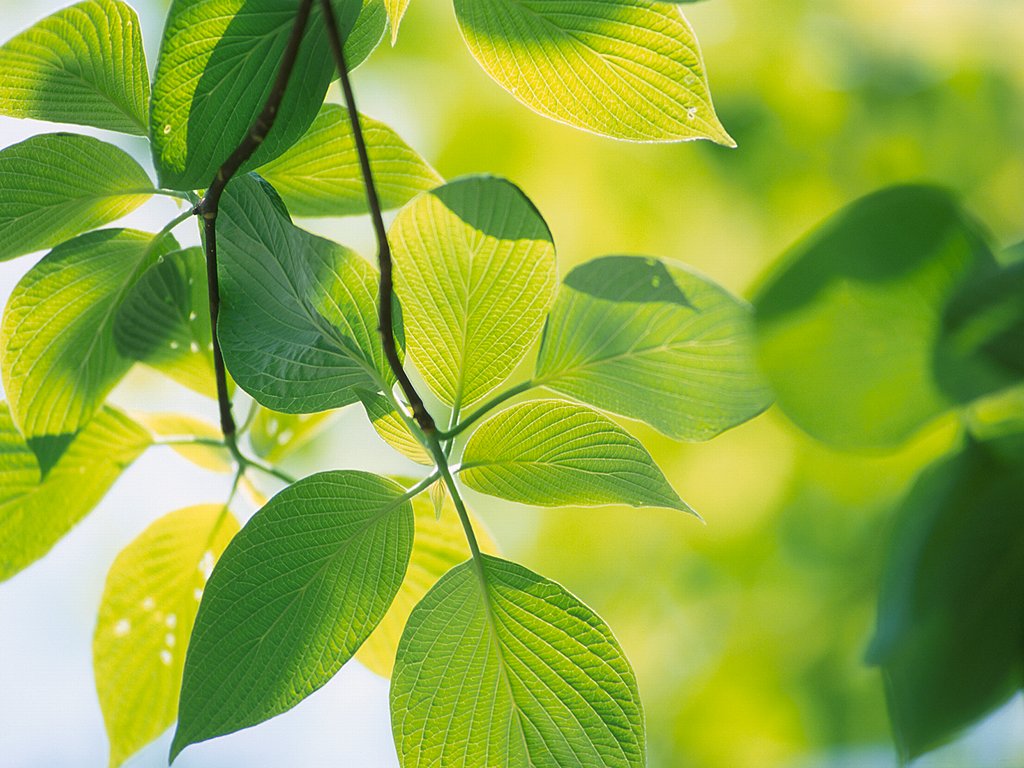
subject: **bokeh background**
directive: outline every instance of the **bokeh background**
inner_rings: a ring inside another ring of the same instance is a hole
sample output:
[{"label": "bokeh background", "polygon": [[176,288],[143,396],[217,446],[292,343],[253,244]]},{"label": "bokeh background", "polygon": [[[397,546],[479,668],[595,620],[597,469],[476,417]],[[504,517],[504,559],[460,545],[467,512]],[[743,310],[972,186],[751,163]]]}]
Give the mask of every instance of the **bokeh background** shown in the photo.
[{"label": "bokeh background", "polygon": [[[743,296],[787,246],[840,205],[881,186],[907,181],[936,181],[956,191],[1002,246],[1024,239],[1024,4],[1016,0],[717,0],[684,7],[701,40],[718,113],[740,147],[733,151],[703,143],[652,146],[617,143],[558,125],[529,112],[488,79],[462,44],[448,0],[413,0],[395,49],[385,42],[356,75],[361,110],[392,125],[447,178],[478,171],[505,175],[519,184],[545,214],[558,245],[561,269],[609,252],[649,254],[688,262]],[[863,664],[893,508],[919,469],[953,445],[955,425],[935,423],[896,454],[858,455],[831,451],[803,436],[775,410],[709,443],[680,446],[635,423],[627,426],[649,446],[680,494],[706,518],[706,525],[669,511],[621,508],[534,510],[472,496],[471,502],[509,556],[560,582],[600,612],[616,631],[637,672],[647,711],[652,768],[895,767],[880,675]],[[197,470],[168,451],[152,450],[134,466],[97,510],[43,560],[0,586],[0,765],[22,768],[106,765],[106,740],[91,673],[91,637],[105,573],[117,552],[154,519],[175,508],[224,499],[231,478]],[[387,713],[387,683],[353,663],[299,708],[263,726],[188,750],[177,763],[183,768],[300,766],[396,766]],[[290,460],[296,473],[329,466],[405,472],[411,468],[382,445],[354,409],[335,418],[331,429]],[[1024,703],[1019,697],[956,742],[919,761],[927,767],[1024,765]],[[181,410],[214,420],[216,406],[139,369],[115,392],[115,402],[140,410]],[[0,0],[3,40],[64,4],[64,0]],[[307,222],[310,228],[374,255],[368,222],[357,219]],[[167,2],[136,0],[153,69]],[[169,201],[155,201],[126,219],[127,225],[154,231],[176,211]],[[0,145],[6,146],[51,126],[0,118]],[[0,264],[0,290],[4,299],[34,258]],[[166,736],[128,764],[136,768],[163,766],[169,741]],[[95,133],[120,144],[151,168],[143,141]],[[182,228],[178,239],[195,243],[195,235]]]}]

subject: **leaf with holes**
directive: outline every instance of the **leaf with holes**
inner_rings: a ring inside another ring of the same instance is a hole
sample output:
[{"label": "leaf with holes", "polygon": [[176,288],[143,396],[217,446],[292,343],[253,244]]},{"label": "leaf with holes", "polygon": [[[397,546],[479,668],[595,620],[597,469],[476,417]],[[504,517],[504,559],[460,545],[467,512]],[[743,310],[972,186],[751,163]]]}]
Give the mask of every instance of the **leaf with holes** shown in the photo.
[{"label": "leaf with holes", "polygon": [[[366,194],[347,110],[335,104],[328,104],[323,107],[307,133],[281,156],[260,168],[259,173],[272,184],[293,216],[344,216],[368,213]],[[400,207],[421,192],[440,185],[444,180],[387,125],[362,115],[361,123],[379,198],[383,209]]]},{"label": "leaf with holes", "polygon": [[172,237],[166,236],[157,241],[151,234],[130,230],[99,230],[68,241],[51,251],[22,278],[11,295],[0,330],[3,382],[16,423],[48,470],[46,456],[56,456],[73,435],[86,424],[134,362],[118,352],[113,334],[114,316],[123,297],[144,270],[166,252],[177,249]]},{"label": "leaf with holes", "polygon": [[177,716],[179,692],[186,649],[206,581],[215,562],[239,528],[236,518],[221,505],[203,505],[175,511],[155,521],[117,556],[107,576],[93,642],[93,665],[97,691],[110,743],[109,767],[116,768],[172,725]]},{"label": "leaf with holes", "polygon": [[0,115],[84,125],[131,134],[146,135],[148,126],[149,78],[138,18],[129,6],[118,0],[86,0],[47,17],[0,47],[0,72],[5,73],[0,83]]},{"label": "leaf with holes", "polygon": [[185,662],[178,727],[171,751],[172,759],[189,745],[255,725],[291,708],[326,683],[347,662],[382,619],[403,581],[413,544],[414,526],[412,506],[403,488],[392,481],[363,472],[336,471],[310,476],[283,490],[251,519],[224,552],[207,586]]},{"label": "leaf with holes", "polygon": [[74,438],[43,480],[38,461],[17,430],[8,407],[0,403],[0,582],[7,579],[45,555],[67,533],[96,506],[125,469],[135,461],[150,444],[150,437],[144,430],[118,411],[105,408]]},{"label": "leaf with holes", "polygon": [[[310,413],[341,407],[357,401],[356,389],[379,391],[392,381],[377,329],[377,272],[368,262],[344,247],[301,230],[290,222],[274,192],[253,176],[235,178],[221,202],[218,235],[222,303],[218,333],[227,366],[238,384],[264,406],[285,413]],[[401,345],[401,324],[398,316],[398,338]]]},{"label": "leaf with holes", "polygon": [[89,137],[69,134],[45,134],[35,136],[0,151],[0,261],[54,246],[69,238],[113,221],[133,211],[149,199],[153,190],[151,181],[136,161],[117,147]]},{"label": "leaf with holes", "polygon": [[467,486],[483,493],[518,502],[543,506],[626,504],[636,507],[655,506],[693,512],[678,496],[642,444],[607,417],[589,408],[560,400],[535,400],[512,406],[488,419],[470,437],[462,457],[460,477]]},{"label": "leaf with holes", "polygon": [[736,146],[715,114],[697,38],[678,8],[650,0],[454,0],[461,31],[473,55],[488,74],[517,99],[542,115],[604,136],[638,142],[668,142],[707,138],[726,146]]},{"label": "leaf with holes", "polygon": [[466,405],[481,398],[508,377],[538,335],[553,294],[556,279],[555,252],[550,231],[535,207],[518,188],[504,179],[476,176],[458,179],[415,199],[400,212],[388,235],[394,252],[396,288],[410,329],[408,354],[434,393],[448,405]]},{"label": "leaf with holes", "polygon": [[752,314],[749,306],[714,283],[676,262],[629,256],[607,256],[578,266],[567,275],[546,325],[534,381],[602,409],[647,422],[673,439],[706,440],[762,412],[771,402],[770,393],[754,363]]},{"label": "leaf with holes", "polygon": [[560,586],[510,562],[484,555],[481,564],[465,563],[448,572],[413,611],[400,644],[391,687],[392,725],[402,767],[456,768],[491,765],[496,758],[507,765],[600,766],[607,768],[636,768],[645,765],[645,728],[634,673],[609,628],[595,613]]}]

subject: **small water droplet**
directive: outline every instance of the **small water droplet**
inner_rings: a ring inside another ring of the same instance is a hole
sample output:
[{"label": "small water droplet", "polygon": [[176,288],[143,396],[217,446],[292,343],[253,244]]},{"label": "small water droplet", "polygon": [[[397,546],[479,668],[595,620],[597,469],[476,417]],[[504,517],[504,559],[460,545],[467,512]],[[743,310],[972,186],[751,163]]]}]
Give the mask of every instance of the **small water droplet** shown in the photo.
[{"label": "small water droplet", "polygon": [[214,345],[212,341],[208,343],[208,349],[209,351],[213,351],[214,347]]},{"label": "small water droplet", "polygon": [[198,343],[194,341],[190,343],[190,351],[194,354],[199,352],[200,351],[200,347]]},{"label": "small water droplet", "polygon": [[153,597],[146,596],[141,604],[143,610],[148,611],[152,610],[155,606],[155,601]]},{"label": "small water droplet", "polygon": [[170,651],[165,649],[160,651],[160,659],[163,664],[167,666],[171,665],[173,657]]},{"label": "small water droplet", "polygon": [[170,133],[172,129],[170,124],[165,124],[163,128],[163,132],[165,136],[166,135]]},{"label": "small water droplet", "polygon": [[166,616],[165,622],[166,626],[171,629],[175,628],[177,623],[177,619],[176,614],[171,613]]},{"label": "small water droplet", "polygon": [[122,637],[128,634],[131,629],[131,622],[127,619],[121,619],[115,624],[113,632],[116,637]]},{"label": "small water droplet", "polygon": [[275,418],[271,418],[268,422],[267,427],[269,432],[274,433],[279,429],[279,421]]},{"label": "small water droplet", "polygon": [[174,350],[178,350],[180,348],[180,344],[176,341],[171,341],[169,347],[170,345],[170,349]]},{"label": "small water droplet", "polygon": [[194,599],[198,602],[202,600],[203,594],[203,589],[199,588],[195,588],[193,592]]},{"label": "small water droplet", "polygon": [[687,115],[688,120],[694,120],[696,117],[698,111],[696,107],[690,107],[686,109]]},{"label": "small water droplet", "polygon": [[189,315],[189,321],[192,322],[196,321],[197,317],[197,313],[195,311],[191,311]]},{"label": "small water droplet", "polygon": [[214,556],[212,551],[207,550],[204,554],[198,566],[198,569],[203,576],[205,580],[209,579],[214,567]]},{"label": "small water droplet", "polygon": [[294,431],[290,430],[284,430],[278,437],[278,442],[283,445],[289,443],[294,436]]},{"label": "small water droplet", "polygon": [[167,633],[165,637],[165,643],[169,648],[173,648],[176,642],[176,636],[172,633]]}]

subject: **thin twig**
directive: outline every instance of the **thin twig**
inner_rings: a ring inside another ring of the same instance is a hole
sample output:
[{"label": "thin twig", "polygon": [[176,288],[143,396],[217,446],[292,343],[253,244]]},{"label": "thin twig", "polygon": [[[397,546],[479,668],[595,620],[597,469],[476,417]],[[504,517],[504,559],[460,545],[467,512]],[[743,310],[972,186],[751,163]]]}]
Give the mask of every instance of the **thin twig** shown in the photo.
[{"label": "thin twig", "polygon": [[302,0],[272,88],[262,111],[251,126],[240,144],[218,170],[206,193],[192,212],[202,217],[204,229],[211,325],[213,332],[213,350],[221,428],[230,448],[235,445],[237,428],[233,418],[231,401],[227,383],[226,369],[217,333],[220,304],[220,296],[217,257],[216,226],[220,199],[229,181],[262,144],[274,123],[297,59],[300,44],[308,22],[313,0]]},{"label": "thin twig", "polygon": [[321,0],[328,36],[338,72],[348,111],[364,183],[368,205],[376,234],[380,272],[379,297],[379,329],[386,358],[408,402],[414,419],[427,436],[436,432],[436,426],[423,401],[405,370],[397,349],[394,332],[392,256],[383,219],[382,210],[373,177],[370,162],[346,62],[343,45],[335,15],[330,0]]}]

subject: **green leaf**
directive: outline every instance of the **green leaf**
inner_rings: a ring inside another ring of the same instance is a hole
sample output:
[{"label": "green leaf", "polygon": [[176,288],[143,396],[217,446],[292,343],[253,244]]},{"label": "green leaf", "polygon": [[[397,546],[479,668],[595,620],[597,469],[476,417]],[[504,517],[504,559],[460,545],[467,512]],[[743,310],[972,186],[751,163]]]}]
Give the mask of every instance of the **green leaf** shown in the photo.
[{"label": "green leaf", "polygon": [[541,506],[627,504],[635,507],[656,506],[693,512],[678,496],[642,444],[607,417],[589,408],[560,400],[536,400],[515,405],[489,418],[469,438],[462,459],[460,477],[467,486],[483,493],[514,501]]},{"label": "green leaf", "polygon": [[1007,700],[1024,684],[1024,604],[1020,598],[1024,574],[1024,518],[1021,514],[1021,500],[1024,496],[1024,463],[1005,461],[982,444],[971,443],[962,453],[926,469],[898,512],[879,603],[878,624],[868,659],[882,667],[897,743],[904,758],[911,759],[954,737],[958,732]]},{"label": "green leaf", "polygon": [[0,261],[54,246],[69,238],[113,221],[136,209],[149,199],[153,190],[151,181],[135,160],[118,148],[93,138],[63,133],[38,135],[0,151]]},{"label": "green leaf", "polygon": [[[402,633],[413,610],[431,588],[453,567],[468,560],[470,552],[462,526],[450,497],[446,497],[439,517],[435,512],[432,493],[421,493],[412,500],[415,519],[415,539],[407,572],[401,587],[384,618],[356,654],[356,659],[378,675],[387,678],[391,676]],[[470,516],[480,548],[487,553],[498,553],[497,546],[479,519]]]},{"label": "green leaf", "polygon": [[410,326],[408,354],[434,393],[447,405],[466,405],[481,398],[508,377],[539,333],[553,294],[556,279],[555,250],[549,229],[534,206],[519,189],[504,179],[476,176],[462,178],[418,197],[399,213],[389,235],[395,258],[395,284]]},{"label": "green leaf", "polygon": [[607,625],[590,609],[558,585],[512,563],[484,555],[481,564],[466,563],[450,571],[415,608],[400,642],[391,690],[392,725],[402,767],[459,768],[494,764],[495,758],[503,765],[634,767],[645,766],[644,720],[633,671]]},{"label": "green leaf", "polygon": [[434,460],[429,452],[412,433],[388,397],[380,393],[360,391],[359,396],[374,429],[384,442],[407,458],[421,465],[434,466]]},{"label": "green leaf", "polygon": [[93,641],[93,666],[98,696],[110,743],[109,767],[116,768],[172,725],[177,716],[178,698],[186,649],[206,581],[215,562],[239,528],[237,520],[221,505],[203,505],[172,512],[153,523],[118,555],[108,573]]},{"label": "green leaf", "polygon": [[[239,145],[266,102],[273,85],[295,18],[299,0],[174,0],[168,16],[154,82],[150,132],[154,161],[162,184],[173,189],[206,188],[220,166]],[[315,2],[274,127],[242,170],[258,167],[284,152],[309,128],[320,108],[335,70],[319,5]],[[346,39],[362,7],[360,0],[333,0],[342,34]],[[365,33],[349,62],[353,66],[370,51]]]},{"label": "green leaf", "polygon": [[0,83],[0,115],[84,125],[138,135],[147,135],[147,106],[149,95],[149,79],[138,18],[129,6],[118,0],[86,0],[51,15],[7,42],[0,50],[0,70],[5,74]]},{"label": "green leaf", "polygon": [[[220,428],[206,421],[187,415],[175,413],[137,413],[132,413],[132,418],[148,430],[154,437],[165,440],[198,438],[208,440],[224,440]],[[186,460],[203,469],[224,474],[232,472],[235,468],[234,459],[226,447],[201,444],[191,444],[183,443],[171,445],[172,450]]]},{"label": "green leaf", "polygon": [[670,142],[706,138],[726,146],[736,146],[715,115],[697,39],[679,9],[652,0],[454,0],[461,31],[473,55],[489,75],[526,106],[547,117],[604,136],[638,142]]},{"label": "green leaf", "polygon": [[0,403],[0,582],[7,579],[42,557],[100,501],[121,474],[151,444],[148,434],[120,412],[105,407],[71,442],[66,450],[43,480],[37,459],[15,427],[9,408]]},{"label": "green leaf", "polygon": [[797,425],[818,439],[846,448],[896,446],[956,401],[936,381],[943,316],[953,294],[965,283],[995,268],[995,261],[973,221],[944,190],[922,186],[889,188],[860,199],[837,213],[785,255],[756,298],[760,364],[775,390],[780,407]]},{"label": "green leaf", "polygon": [[574,268],[566,278],[547,322],[537,366],[535,382],[595,406],[645,422],[677,440],[706,440],[761,413],[771,402],[771,396],[754,363],[752,313],[749,306],[703,276],[676,262],[629,256],[607,256]]},{"label": "green leaf", "polygon": [[1,331],[3,384],[17,425],[41,458],[43,444],[65,441],[86,424],[133,363],[118,352],[113,335],[114,316],[123,297],[144,270],[164,253],[178,248],[170,236],[155,240],[153,235],[132,230],[109,229],[88,233],[58,246],[33,267],[15,287],[5,312]]},{"label": "green leaf", "polygon": [[396,43],[400,25],[409,4],[409,0],[384,0],[385,5],[391,30],[391,40],[393,46]]},{"label": "green leaf", "polygon": [[414,525],[412,506],[402,488],[388,479],[356,471],[332,471],[308,477],[285,489],[256,514],[226,549],[206,588],[185,664],[178,726],[171,752],[172,760],[188,745],[255,725],[289,709],[323,685],[347,662],[384,616],[404,578],[413,543]]},{"label": "green leaf", "polygon": [[256,455],[272,463],[276,463],[305,445],[316,436],[334,414],[327,412],[312,414],[285,414],[259,407],[249,433],[250,442]]},{"label": "green leaf", "polygon": [[233,180],[222,200],[218,222],[218,240],[222,302],[218,333],[226,362],[236,382],[264,406],[283,413],[309,413],[340,407],[357,401],[356,389],[377,391],[392,381],[377,329],[377,271],[351,250],[296,228],[279,207],[281,202],[258,179],[248,176]]},{"label": "green leaf", "polygon": [[127,293],[115,317],[113,334],[121,356],[147,364],[200,394],[216,398],[216,383],[213,359],[205,258],[201,249],[192,248],[170,254],[149,268]]},{"label": "green leaf", "polygon": [[[275,187],[293,216],[344,216],[368,213],[365,189],[347,111],[339,105],[325,104],[308,132],[286,152],[260,169],[259,173]],[[443,179],[387,125],[362,115],[361,123],[381,204],[386,209],[401,207],[420,192],[431,189],[443,183]]]}]

